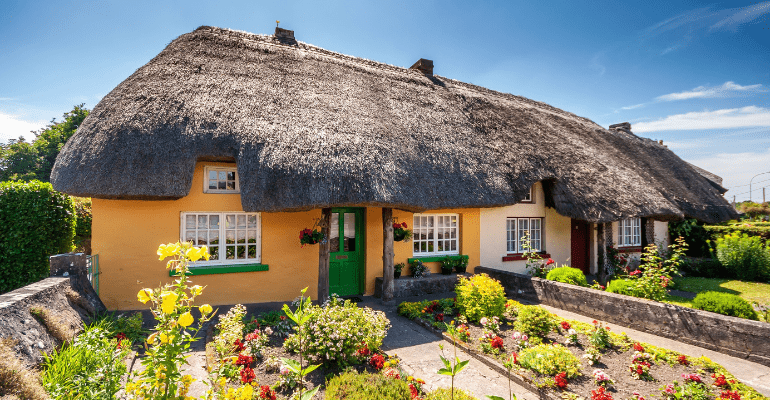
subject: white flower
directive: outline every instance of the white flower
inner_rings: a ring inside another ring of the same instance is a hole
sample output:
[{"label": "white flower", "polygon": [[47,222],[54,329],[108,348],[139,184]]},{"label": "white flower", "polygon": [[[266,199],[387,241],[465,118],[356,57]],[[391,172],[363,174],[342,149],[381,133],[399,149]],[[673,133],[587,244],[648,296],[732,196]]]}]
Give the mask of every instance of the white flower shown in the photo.
[{"label": "white flower", "polygon": [[575,330],[571,328],[571,329],[568,330],[568,334],[571,335],[575,335],[577,332]]}]

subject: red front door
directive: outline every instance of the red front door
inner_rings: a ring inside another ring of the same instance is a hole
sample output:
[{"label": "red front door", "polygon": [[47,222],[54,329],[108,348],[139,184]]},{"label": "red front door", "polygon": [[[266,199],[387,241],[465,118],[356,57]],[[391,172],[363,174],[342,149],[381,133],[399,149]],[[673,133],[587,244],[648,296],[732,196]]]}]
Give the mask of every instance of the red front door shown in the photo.
[{"label": "red front door", "polygon": [[571,224],[571,267],[580,269],[584,274],[588,274],[589,260],[589,224],[584,221],[572,219]]}]

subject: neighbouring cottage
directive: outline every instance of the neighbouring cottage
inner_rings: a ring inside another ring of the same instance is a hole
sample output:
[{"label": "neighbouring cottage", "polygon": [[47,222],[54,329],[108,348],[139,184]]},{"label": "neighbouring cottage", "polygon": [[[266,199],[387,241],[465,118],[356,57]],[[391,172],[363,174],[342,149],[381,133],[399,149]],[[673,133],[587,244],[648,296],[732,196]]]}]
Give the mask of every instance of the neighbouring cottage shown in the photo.
[{"label": "neighbouring cottage", "polygon": [[[383,298],[392,297],[393,264],[420,257],[436,273],[442,256],[468,256],[470,268],[480,265],[523,268],[518,237],[527,231],[538,248],[558,261],[594,271],[606,247],[627,225],[611,228],[613,221],[631,220],[629,240],[643,242],[642,230],[658,230],[660,221],[690,217],[714,223],[736,216],[715,186],[661,144],[618,129],[606,130],[589,120],[539,102],[434,75],[432,61],[422,59],[408,69],[336,53],[294,40],[294,32],[278,28],[272,37],[205,26],[180,37],[105,96],[61,151],[52,174],[53,187],[68,194],[93,197],[93,252],[100,255],[102,299],[109,309],[135,309],[137,290],[172,280],[154,253],[160,243],[189,240],[210,247],[213,258],[193,268],[194,283],[207,286],[201,301],[224,304],[291,300],[307,285],[312,298],[374,293],[375,278],[384,276]],[[298,233],[319,221],[330,240],[302,248]],[[392,222],[406,222],[414,231],[414,241],[394,243]]]}]

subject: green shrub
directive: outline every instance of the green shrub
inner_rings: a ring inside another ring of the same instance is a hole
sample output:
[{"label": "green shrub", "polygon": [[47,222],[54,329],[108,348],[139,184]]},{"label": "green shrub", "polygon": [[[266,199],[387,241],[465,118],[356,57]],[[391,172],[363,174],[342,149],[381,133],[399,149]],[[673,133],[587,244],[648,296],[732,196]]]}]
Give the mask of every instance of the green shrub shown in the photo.
[{"label": "green shrub", "polygon": [[71,198],[65,194],[54,191],[50,183],[33,182],[0,182],[0,224],[3,230],[0,240],[0,294],[40,280],[49,275],[49,256],[71,251],[75,229],[75,217]]},{"label": "green shrub", "polygon": [[546,279],[569,284],[581,286],[588,286],[586,278],[582,271],[579,269],[566,266],[562,267],[556,268],[548,272]]},{"label": "green shrub", "polygon": [[551,313],[539,306],[521,306],[518,311],[518,315],[514,325],[514,329],[526,334],[536,341],[535,337],[539,338],[543,338],[550,332],[557,328],[557,324],[556,320]]},{"label": "green shrub", "polygon": [[767,280],[770,279],[770,249],[762,243],[762,238],[739,233],[735,232],[726,235],[716,240],[716,255],[722,265],[734,272],[738,279],[743,280],[755,281],[761,279]]},{"label": "green shrub", "polygon": [[350,371],[337,376],[332,377],[326,384],[325,400],[367,400],[372,399],[395,400],[411,399],[411,393],[408,384],[404,381],[387,377],[382,374],[370,374],[368,373],[360,374]]},{"label": "green shrub", "polygon": [[626,279],[615,279],[610,281],[606,289],[607,292],[627,295],[631,296],[635,296],[635,290],[636,282]]},{"label": "green shrub", "polygon": [[90,254],[90,244],[92,224],[92,202],[90,198],[86,198],[72,197],[76,219],[76,226],[74,242],[79,251],[82,251]]},{"label": "green shrub", "polygon": [[478,274],[469,278],[461,277],[455,288],[456,296],[456,305],[460,313],[466,317],[470,322],[477,322],[483,317],[502,317],[505,310],[505,306],[506,298],[504,289],[500,282],[490,277],[486,274]]},{"label": "green shrub", "polygon": [[684,276],[691,277],[698,277],[724,279],[732,279],[736,278],[735,272],[733,270],[725,268],[719,261],[718,259],[712,258],[688,258],[684,259],[680,269]]},{"label": "green shrub", "polygon": [[51,397],[57,399],[79,399],[83,400],[94,399],[107,399],[116,398],[116,394],[121,388],[121,380],[128,370],[124,360],[130,351],[130,346],[121,344],[109,334],[105,323],[97,323],[89,327],[70,344],[66,345],[46,358],[41,376],[43,385]]},{"label": "green shrub", "polygon": [[[326,307],[314,306],[307,311],[309,319],[305,327],[302,331],[302,345],[306,353],[324,361],[334,361],[345,364],[355,361],[356,351],[364,344],[372,351],[379,349],[391,323],[382,311],[375,311],[367,307],[361,309],[354,303],[347,300],[342,304],[334,302]],[[299,346],[299,335],[294,333],[284,343],[284,347],[288,350],[295,351]]]},{"label": "green shrub", "polygon": [[536,372],[542,375],[553,376],[562,372],[566,373],[567,378],[572,378],[580,375],[581,362],[570,350],[561,345],[551,345],[541,344],[536,346],[522,350],[519,354],[519,364],[523,367]]},{"label": "green shrub", "polygon": [[452,396],[451,390],[447,388],[439,388],[427,394],[426,400],[452,400],[450,399],[459,400],[478,400],[476,397],[465,391],[460,389],[454,388],[454,396]]},{"label": "green shrub", "polygon": [[706,291],[698,294],[693,301],[693,307],[699,309],[736,317],[754,320],[759,320],[758,315],[749,302],[733,294],[710,291]]}]

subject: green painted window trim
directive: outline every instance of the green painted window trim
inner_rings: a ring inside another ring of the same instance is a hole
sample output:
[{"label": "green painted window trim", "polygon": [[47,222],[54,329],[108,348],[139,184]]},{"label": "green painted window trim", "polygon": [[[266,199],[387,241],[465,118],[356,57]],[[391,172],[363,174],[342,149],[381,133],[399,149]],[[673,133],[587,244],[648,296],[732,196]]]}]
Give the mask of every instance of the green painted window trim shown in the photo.
[{"label": "green painted window trim", "polygon": [[[420,257],[408,258],[408,263],[411,263],[416,260],[421,260],[423,263],[428,262],[439,262],[444,260],[448,256],[429,256],[425,257]],[[467,259],[470,257],[467,255],[449,255],[448,257],[452,259]]]},{"label": "green painted window trim", "polygon": [[[215,274],[232,273],[245,272],[264,271],[268,271],[269,269],[267,264],[235,264],[231,265],[223,265],[201,266],[191,267],[188,271],[187,275],[204,275]],[[173,270],[169,270],[169,276],[174,276],[176,275]]]}]

